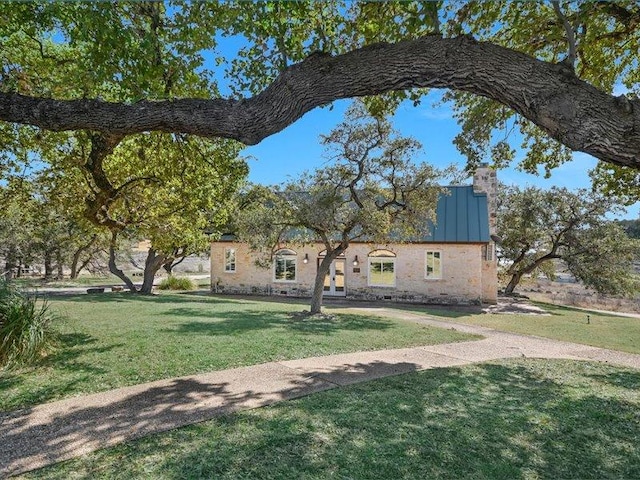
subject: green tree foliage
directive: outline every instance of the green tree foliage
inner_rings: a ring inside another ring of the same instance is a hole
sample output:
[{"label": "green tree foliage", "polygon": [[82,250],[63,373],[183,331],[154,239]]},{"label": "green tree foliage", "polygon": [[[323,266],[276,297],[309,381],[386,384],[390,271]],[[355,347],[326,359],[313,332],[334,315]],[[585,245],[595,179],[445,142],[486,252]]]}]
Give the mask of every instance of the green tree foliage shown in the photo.
[{"label": "green tree foliage", "polygon": [[[585,2],[559,1],[348,2],[343,0],[316,2],[172,2],[41,2],[0,4],[0,37],[3,46],[0,76],[0,118],[13,123],[38,125],[49,130],[94,130],[108,136],[155,130],[234,138],[253,143],[291,123],[310,109],[348,96],[385,95],[368,101],[374,114],[389,110],[406,97],[418,102],[427,87],[449,88],[463,132],[454,141],[472,165],[490,156],[500,166],[515,160],[515,146],[522,145],[526,156],[518,161],[525,170],[550,169],[569,158],[569,149],[586,151],[623,169],[639,167],[637,135],[626,133],[635,131],[639,78],[637,49],[629,47],[639,44],[640,9],[634,0]],[[59,100],[88,99],[74,103],[46,103],[48,98]],[[283,93],[273,98],[266,94],[267,85]],[[202,103],[172,101],[173,99],[212,99]],[[220,92],[231,95],[229,101],[218,100]],[[547,71],[550,82],[535,74]],[[433,51],[425,64],[417,60]],[[622,88],[628,95],[611,95]]]},{"label": "green tree foliage", "polygon": [[[640,44],[640,8],[636,1],[623,0],[614,2],[519,2],[515,5],[508,1],[482,2],[448,2],[444,5],[448,18],[445,27],[449,34],[468,33],[481,40],[501,45],[545,61],[569,66],[581,79],[608,93],[623,90],[630,99],[640,94],[640,77],[637,66],[638,57],[636,48],[632,53],[627,46]],[[512,163],[516,157],[514,147],[519,146],[525,154],[519,161],[520,168],[527,172],[537,174],[541,166],[548,177],[552,169],[571,159],[571,150],[552,138],[518,112],[492,100],[462,92],[450,91],[445,97],[452,102],[462,130],[454,142],[473,167],[483,161],[490,161],[501,167]],[[625,203],[631,204],[640,200],[640,184],[637,169],[600,162],[591,174],[596,188],[606,193],[621,196]],[[625,101],[624,93],[620,98]]]},{"label": "green tree foliage", "polygon": [[246,163],[238,157],[238,142],[154,133],[129,136],[121,141],[111,154],[95,162],[91,155],[91,139],[70,136],[62,155],[47,158],[52,165],[63,173],[54,178],[52,188],[57,191],[66,191],[67,200],[73,204],[79,197],[84,199],[81,212],[86,220],[110,233],[109,256],[110,271],[121,278],[133,292],[139,289],[116,263],[119,240],[134,239],[147,239],[152,242],[145,263],[143,283],[139,290],[143,293],[150,293],[155,275],[161,267],[187,255],[206,251],[209,240],[205,230],[215,233],[217,227],[227,222],[229,201],[248,173]]},{"label": "green tree foliage", "polygon": [[640,170],[622,167],[601,162],[590,172],[594,189],[604,193],[617,196],[622,204],[627,205],[632,205],[637,202],[640,202]]},{"label": "green tree foliage", "polygon": [[0,235],[7,240],[2,247],[7,270],[36,259],[45,266],[45,277],[54,277],[56,265],[60,276],[61,265],[69,265],[74,276],[90,262],[93,253],[108,251],[110,269],[135,291],[139,289],[116,263],[120,241],[151,239],[141,291],[150,292],[155,274],[161,267],[187,255],[206,251],[209,242],[205,230],[215,233],[217,226],[226,222],[228,201],[246,176],[247,166],[238,156],[238,143],[224,140],[210,140],[158,133],[142,134],[125,138],[108,156],[96,158],[92,153],[92,136],[80,133],[74,135],[45,133],[36,141],[30,128],[23,128],[16,137],[25,150],[25,156],[36,156],[40,163],[32,165],[29,176],[19,177],[14,170],[11,182],[4,193],[3,215],[0,221]]},{"label": "green tree foliage", "polygon": [[[98,232],[90,232],[74,249],[72,264],[80,266],[86,261],[86,251],[97,248],[96,242],[108,232],[109,268],[133,290],[138,289],[116,263],[120,240],[147,238],[153,243],[146,260],[142,292],[150,292],[155,272],[165,264],[167,268],[184,256],[205,250],[208,241],[204,231],[226,221],[225,204],[246,175],[246,164],[238,159],[239,143],[219,139],[209,140],[156,132],[113,136],[84,130],[60,133],[43,131],[26,126],[3,125],[3,132],[11,142],[5,160],[8,169],[31,163],[36,159],[47,188],[56,195],[63,210],[68,211],[82,229],[99,227]],[[109,4],[89,3],[35,3],[17,4],[3,12],[8,14],[2,26],[5,67],[1,89],[58,98],[99,98],[105,101],[135,103],[147,99],[172,99],[180,97],[207,97],[218,93],[212,72],[203,67],[202,51],[214,48],[217,39],[207,33],[212,18],[217,18],[214,5],[177,5],[170,15],[166,4],[157,1]],[[53,221],[41,235],[43,247],[49,245],[53,233],[51,225],[63,226]],[[85,252],[84,260],[77,258],[79,251]]]},{"label": "green tree foliage", "polygon": [[332,262],[355,241],[367,241],[373,243],[386,243],[390,237],[402,241],[418,238],[428,233],[429,222],[435,220],[435,206],[441,190],[436,184],[439,174],[431,166],[412,162],[421,147],[415,139],[399,136],[385,119],[371,118],[361,103],[355,103],[347,112],[345,120],[328,135],[322,137],[331,165],[272,189],[257,186],[245,199],[246,204],[238,220],[238,235],[255,250],[262,252],[264,260],[269,264],[276,245],[287,243],[321,242],[326,247],[326,255],[318,266],[311,304],[311,314],[320,313],[324,281]]},{"label": "green tree foliage", "polygon": [[0,255],[4,260],[2,270],[5,279],[9,279],[15,274],[20,275],[20,266],[31,263],[34,251],[33,238],[35,208],[33,199],[28,182],[13,180],[5,186],[0,186],[0,201],[2,206],[0,217]]},{"label": "green tree foliage", "polygon": [[[640,9],[634,0],[586,2],[569,1],[421,2],[348,2],[340,0],[321,2],[174,2],[0,2],[0,120],[0,173],[45,161],[56,171],[76,180],[78,197],[86,200],[84,217],[110,230],[115,248],[118,235],[129,234],[134,225],[145,226],[163,252],[170,250],[155,227],[145,224],[131,202],[143,201],[136,192],[149,191],[165,173],[145,167],[164,162],[182,162],[178,152],[182,134],[231,138],[252,144],[285,127],[311,109],[345,97],[366,97],[369,110],[377,115],[392,110],[403,98],[418,101],[427,88],[447,88],[463,132],[453,140],[472,166],[489,157],[500,167],[518,159],[522,168],[536,172],[541,165],[548,171],[569,158],[571,150],[585,151],[609,163],[593,172],[596,184],[612,193],[627,195],[626,203],[636,200],[640,117],[638,56]],[[126,167],[128,159],[141,158],[135,142],[153,150],[156,141],[173,152],[154,156],[137,173]],[[116,168],[126,170],[130,177],[110,179]],[[182,243],[173,238],[172,256],[180,253]],[[171,222],[164,232],[180,231],[180,222]],[[159,263],[155,249],[149,259],[151,270]],[[127,233],[118,221],[131,218]],[[523,146],[525,158],[518,158],[516,146]],[[628,94],[612,95],[623,88]]]},{"label": "green tree foliage", "polygon": [[[628,51],[626,42],[639,42],[639,33],[635,27],[639,19],[638,4],[632,0],[614,2],[560,2],[559,12],[554,7],[554,2],[536,2],[516,3],[503,0],[494,2],[448,2],[444,5],[448,19],[444,29],[451,35],[464,33],[473,35],[479,39],[503,45],[547,62],[563,62],[575,69],[582,79],[605,91],[612,92],[617,85],[621,84],[637,93],[640,79],[635,63],[635,56]],[[571,47],[575,48],[575,58],[571,58]],[[571,25],[568,29],[563,20],[568,20]]]},{"label": "green tree foliage", "polygon": [[640,246],[637,240],[629,238],[619,224],[606,219],[605,215],[618,209],[615,198],[582,191],[574,193],[562,188],[554,188],[545,191],[534,187],[522,189],[515,187],[504,187],[500,192],[498,206],[498,234],[501,238],[500,249],[501,261],[505,263],[509,281],[505,289],[506,293],[512,293],[524,275],[542,273],[552,278],[555,271],[553,260],[562,260],[574,277],[585,285],[603,293],[622,294],[637,292],[638,284],[633,275],[633,262],[637,257]]},{"label": "green tree foliage", "polygon": [[108,245],[100,232],[80,215],[82,203],[78,201],[78,197],[68,197],[69,192],[52,190],[54,180],[50,169],[19,177],[13,176],[9,177],[5,186],[0,188],[0,196],[3,208],[0,217],[0,255],[4,260],[3,271],[7,279],[14,275],[21,276],[22,266],[36,264],[44,267],[44,279],[50,279],[55,276],[61,279],[64,267],[70,267],[72,279],[91,263],[95,256],[103,251]]}]

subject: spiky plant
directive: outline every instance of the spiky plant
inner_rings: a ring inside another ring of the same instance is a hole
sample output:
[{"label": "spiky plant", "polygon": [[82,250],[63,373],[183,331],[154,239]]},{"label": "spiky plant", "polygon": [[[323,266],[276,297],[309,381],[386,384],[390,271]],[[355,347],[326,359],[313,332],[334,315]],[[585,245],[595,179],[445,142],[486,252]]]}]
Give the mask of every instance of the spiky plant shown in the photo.
[{"label": "spiky plant", "polygon": [[55,342],[56,335],[52,327],[53,316],[49,309],[47,302],[20,290],[5,281],[0,281],[0,368],[8,368],[30,364],[40,358],[50,350]]}]

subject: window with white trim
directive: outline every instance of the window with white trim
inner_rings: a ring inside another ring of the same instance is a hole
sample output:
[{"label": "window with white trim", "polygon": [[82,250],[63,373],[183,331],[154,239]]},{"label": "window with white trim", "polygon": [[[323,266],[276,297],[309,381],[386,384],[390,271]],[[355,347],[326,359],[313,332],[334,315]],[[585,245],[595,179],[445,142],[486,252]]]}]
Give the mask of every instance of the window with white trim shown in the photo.
[{"label": "window with white trim", "polygon": [[368,286],[394,287],[396,283],[395,261],[396,254],[388,250],[376,250],[369,253],[368,258]]},{"label": "window with white trim", "polygon": [[274,256],[274,282],[295,282],[297,275],[297,254],[293,250],[287,249],[281,249],[276,252]]},{"label": "window with white trim", "polygon": [[224,271],[228,273],[232,273],[236,272],[236,248],[225,248],[224,253]]},{"label": "window with white trim", "polygon": [[442,253],[439,251],[426,251],[425,270],[425,279],[442,279]]}]

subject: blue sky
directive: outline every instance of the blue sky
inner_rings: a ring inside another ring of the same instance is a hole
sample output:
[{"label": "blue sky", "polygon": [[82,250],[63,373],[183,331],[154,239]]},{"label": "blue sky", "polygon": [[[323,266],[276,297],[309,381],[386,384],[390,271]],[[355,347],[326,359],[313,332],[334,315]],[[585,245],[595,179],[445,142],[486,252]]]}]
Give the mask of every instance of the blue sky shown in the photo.
[{"label": "blue sky", "polygon": [[[334,101],[333,108],[316,108],[282,131],[265,139],[260,144],[245,148],[243,155],[251,157],[249,161],[249,178],[251,182],[267,185],[279,184],[291,177],[295,178],[302,172],[322,167],[327,161],[323,156],[323,149],[319,141],[320,134],[327,134],[340,122],[351,100]],[[466,164],[466,160],[453,145],[453,139],[460,131],[449,105],[438,102],[444,90],[432,89],[419,105],[414,107],[412,101],[401,104],[393,120],[394,127],[404,136],[412,136],[421,142],[424,148],[423,156],[415,160],[427,162],[438,167],[445,167],[455,163],[460,169]],[[591,181],[587,172],[596,166],[597,160],[589,155],[576,151],[573,161],[554,169],[550,178],[545,179],[542,167],[538,176],[519,171],[515,167],[498,171],[498,177],[504,184],[548,188],[555,185],[573,190],[580,188],[591,188]],[[234,58],[242,47],[246,46],[246,39],[237,35],[227,37],[221,36],[217,38],[219,51],[228,59]],[[209,55],[206,60],[206,65],[215,75],[223,96],[229,95],[228,81]],[[611,217],[635,219],[640,218],[640,202],[626,209],[626,214],[619,214]],[[613,93],[619,95],[629,90],[620,84]]]},{"label": "blue sky", "polygon": [[[326,108],[313,110],[284,130],[263,140],[260,144],[245,149],[243,153],[254,158],[249,160],[250,181],[266,185],[279,184],[291,177],[295,177],[305,170],[313,170],[323,166],[327,160],[323,156],[323,149],[319,142],[319,134],[326,134],[341,121],[350,101],[345,100],[336,102],[333,109]],[[452,143],[454,137],[460,130],[448,105],[433,106],[433,101],[438,99],[441,94],[437,91],[432,91],[417,108],[407,102],[400,107],[394,118],[394,126],[401,134],[416,137],[424,146],[422,158],[416,158],[440,167],[445,167],[453,163],[463,168],[465,160]],[[543,175],[536,176],[511,168],[498,171],[498,177],[503,183],[523,186],[531,185],[547,188],[554,186],[561,186],[573,190],[580,188],[590,188],[591,184],[587,171],[596,166],[596,159],[584,153],[576,152],[573,161],[562,165],[553,171],[550,179],[545,179]],[[627,208],[627,213],[614,218],[640,218],[640,202]]]}]

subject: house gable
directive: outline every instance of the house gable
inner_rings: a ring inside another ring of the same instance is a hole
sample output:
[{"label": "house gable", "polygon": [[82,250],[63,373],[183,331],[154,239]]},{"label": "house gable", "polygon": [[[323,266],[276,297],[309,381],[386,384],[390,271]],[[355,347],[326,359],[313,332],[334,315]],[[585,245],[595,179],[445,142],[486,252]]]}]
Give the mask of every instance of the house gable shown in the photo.
[{"label": "house gable", "polygon": [[436,224],[431,226],[431,234],[422,240],[427,242],[448,243],[488,243],[490,240],[488,206],[486,193],[475,193],[473,186],[449,186],[447,194],[440,195],[436,209]]}]

